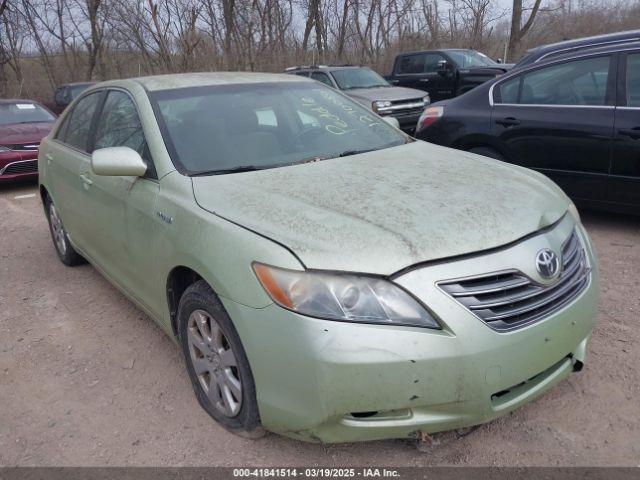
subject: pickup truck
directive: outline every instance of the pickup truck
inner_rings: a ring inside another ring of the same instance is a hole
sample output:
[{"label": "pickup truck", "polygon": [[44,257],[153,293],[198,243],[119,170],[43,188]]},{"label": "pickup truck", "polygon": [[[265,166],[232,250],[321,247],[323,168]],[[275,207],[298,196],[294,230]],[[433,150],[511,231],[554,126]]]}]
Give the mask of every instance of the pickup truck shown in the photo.
[{"label": "pickup truck", "polygon": [[458,96],[489,80],[493,79],[507,72],[514,65],[498,63],[478,51],[467,49],[443,49],[404,53],[396,56],[392,74],[385,78],[393,85],[423,90],[428,93],[432,102],[446,99]]},{"label": "pickup truck", "polygon": [[365,67],[349,65],[335,66],[299,66],[286,68],[284,73],[308,77],[340,91],[382,116],[395,117],[401,129],[410,134],[414,131],[419,117],[430,102],[429,97],[423,90],[403,88],[389,84],[382,76],[370,69]]}]

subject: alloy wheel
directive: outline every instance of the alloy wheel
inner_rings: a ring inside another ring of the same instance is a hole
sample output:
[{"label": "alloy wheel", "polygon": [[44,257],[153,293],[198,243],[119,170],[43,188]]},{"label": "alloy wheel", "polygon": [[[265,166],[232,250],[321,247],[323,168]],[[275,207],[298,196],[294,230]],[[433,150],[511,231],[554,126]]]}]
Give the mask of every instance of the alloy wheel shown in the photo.
[{"label": "alloy wheel", "polygon": [[189,316],[187,332],[190,357],[195,373],[200,385],[211,402],[222,414],[228,417],[235,417],[240,412],[242,405],[242,383],[235,355],[224,333],[218,324],[209,313],[203,310],[194,310]]},{"label": "alloy wheel", "polygon": [[64,256],[67,250],[67,243],[64,228],[53,203],[49,204],[49,216],[54,242],[60,254]]}]

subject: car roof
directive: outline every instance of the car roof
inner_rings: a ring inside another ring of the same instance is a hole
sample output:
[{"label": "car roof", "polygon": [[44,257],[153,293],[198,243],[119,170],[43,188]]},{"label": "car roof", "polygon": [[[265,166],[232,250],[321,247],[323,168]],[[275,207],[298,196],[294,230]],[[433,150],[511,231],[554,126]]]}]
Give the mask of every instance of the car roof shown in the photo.
[{"label": "car roof", "polygon": [[615,46],[625,43],[636,41],[640,41],[640,30],[627,31],[570,40],[544,45],[528,50],[525,56],[517,65],[521,65],[536,63],[549,56],[561,55],[563,51],[570,52],[581,51],[600,46],[609,46],[615,48]]},{"label": "car roof", "polygon": [[433,52],[445,52],[468,51],[477,51],[474,49],[466,48],[440,48],[434,49],[436,48],[432,49],[420,50],[415,51],[405,52],[397,55],[400,56],[416,54],[417,54]]},{"label": "car roof", "polygon": [[[134,82],[143,86],[146,90],[152,91],[204,86],[243,84],[260,83],[299,82],[310,82],[311,80],[302,77],[298,77],[290,75],[248,72],[203,72],[199,73],[172,74],[141,77],[133,78],[126,81],[129,82]],[[98,85],[100,86],[117,85],[123,83],[118,81],[109,81]]]},{"label": "car roof", "polygon": [[300,66],[290,67],[284,70],[287,73],[294,73],[296,72],[307,71],[311,72],[316,71],[333,71],[353,69],[364,69],[362,68],[371,69],[367,66],[355,65],[337,65],[333,66],[329,65],[312,65],[310,66]]},{"label": "car roof", "polygon": [[202,72],[198,73],[168,74],[161,75],[137,77],[125,79],[110,80],[94,84],[88,91],[93,91],[97,89],[110,87],[131,88],[135,85],[141,86],[148,91],[156,91],[193,87],[258,83],[301,82],[314,82],[308,78],[291,75],[248,72]]},{"label": "car roof", "polygon": [[72,82],[70,83],[66,83],[59,86],[60,88],[63,87],[83,86],[90,86],[95,84],[97,82]]},{"label": "car roof", "polygon": [[623,43],[617,43],[613,45],[597,45],[568,52],[564,52],[548,56],[534,63],[532,63],[522,66],[523,70],[529,67],[537,66],[564,60],[585,56],[593,55],[601,53],[614,53],[619,51],[640,49],[640,41],[630,41]]}]

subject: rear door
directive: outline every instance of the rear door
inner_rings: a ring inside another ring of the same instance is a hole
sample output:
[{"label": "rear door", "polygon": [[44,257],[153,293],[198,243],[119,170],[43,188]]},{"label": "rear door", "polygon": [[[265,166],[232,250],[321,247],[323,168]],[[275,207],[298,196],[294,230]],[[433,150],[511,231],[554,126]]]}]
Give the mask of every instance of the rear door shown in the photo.
[{"label": "rear door", "polygon": [[640,50],[621,53],[618,80],[618,101],[615,114],[615,133],[610,180],[608,194],[608,201],[624,204],[633,205],[637,209],[640,205]]},{"label": "rear door", "polygon": [[443,76],[438,73],[440,62],[444,61],[448,61],[442,54],[435,52],[426,52],[400,56],[396,62],[395,70],[395,74],[392,81],[394,85],[421,90],[428,92],[432,102],[447,98],[452,95],[454,82],[453,77],[449,77]]},{"label": "rear door", "polygon": [[499,83],[493,88],[492,133],[500,139],[510,162],[541,171],[560,185],[568,195],[574,198],[596,201],[605,201],[610,166],[615,106],[615,57],[610,54],[576,59],[534,69]]},{"label": "rear door", "polygon": [[154,300],[153,282],[148,281],[156,274],[154,248],[160,219],[154,213],[159,190],[159,184],[135,102],[128,92],[118,89],[109,89],[96,124],[92,146],[93,150],[110,147],[125,146],[137,151],[148,166],[145,177],[101,176],[92,173],[89,161],[84,163],[82,173],[85,184],[83,203],[84,220],[90,227],[91,256],[109,276],[155,314],[161,316],[160,303]]},{"label": "rear door", "polygon": [[82,220],[82,193],[83,185],[80,179],[80,169],[82,164],[89,161],[88,149],[91,127],[103,94],[100,90],[90,94],[80,99],[66,116],[54,137],[43,154],[46,165],[47,184],[59,214],[73,244],[84,250],[87,243],[87,229]]}]

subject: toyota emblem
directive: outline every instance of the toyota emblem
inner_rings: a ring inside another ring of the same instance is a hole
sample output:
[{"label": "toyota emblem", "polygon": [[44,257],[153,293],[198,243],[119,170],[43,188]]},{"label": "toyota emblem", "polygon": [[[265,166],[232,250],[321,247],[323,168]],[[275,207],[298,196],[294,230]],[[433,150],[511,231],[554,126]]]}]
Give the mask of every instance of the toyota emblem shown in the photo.
[{"label": "toyota emblem", "polygon": [[560,267],[559,259],[556,253],[549,249],[544,249],[539,251],[536,257],[536,268],[541,277],[545,279],[552,279],[559,273]]}]

